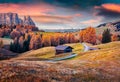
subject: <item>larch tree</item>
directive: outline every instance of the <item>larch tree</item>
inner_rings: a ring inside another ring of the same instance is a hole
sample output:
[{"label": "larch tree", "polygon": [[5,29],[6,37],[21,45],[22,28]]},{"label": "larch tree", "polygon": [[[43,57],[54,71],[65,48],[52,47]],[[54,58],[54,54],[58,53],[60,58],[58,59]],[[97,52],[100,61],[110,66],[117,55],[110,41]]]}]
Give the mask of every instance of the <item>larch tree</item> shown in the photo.
[{"label": "larch tree", "polygon": [[51,46],[55,46],[59,45],[60,41],[60,37],[59,39],[58,35],[52,35],[51,38]]},{"label": "larch tree", "polygon": [[20,38],[19,36],[19,41],[18,41],[20,45],[21,48],[25,47],[24,46],[24,37],[22,35]]},{"label": "larch tree", "polygon": [[29,49],[32,50],[33,49],[37,49],[42,47],[41,41],[42,42],[41,36],[37,34],[38,35],[33,35],[30,41]]},{"label": "larch tree", "polygon": [[91,43],[92,44],[96,44],[96,32],[95,28],[91,27],[89,27],[86,29],[81,31],[80,34],[80,41],[83,42]]},{"label": "larch tree", "polygon": [[10,34],[10,37],[13,39],[17,37],[20,37],[21,35],[22,34],[18,31],[14,29]]},{"label": "larch tree", "polygon": [[42,38],[42,46],[44,47],[51,46],[51,37],[46,35],[43,35]]},{"label": "larch tree", "polygon": [[111,41],[118,41],[118,36],[115,34],[114,33],[111,37]]},{"label": "larch tree", "polygon": [[80,42],[81,42],[85,41],[83,40],[84,34],[84,30],[81,30],[80,33]]}]

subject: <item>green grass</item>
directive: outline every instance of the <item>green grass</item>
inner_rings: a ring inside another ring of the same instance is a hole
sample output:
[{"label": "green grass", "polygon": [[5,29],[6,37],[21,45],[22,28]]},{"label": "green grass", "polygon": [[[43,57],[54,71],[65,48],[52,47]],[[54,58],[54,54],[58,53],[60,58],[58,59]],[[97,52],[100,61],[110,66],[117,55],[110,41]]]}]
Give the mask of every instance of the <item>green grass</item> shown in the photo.
[{"label": "green grass", "polygon": [[74,43],[70,44],[64,44],[72,47],[73,47],[73,52],[69,53],[65,53],[57,55],[55,55],[55,48],[53,47],[45,47],[37,50],[33,50],[22,54],[17,58],[21,58],[19,59],[23,58],[21,59],[28,58],[30,57],[31,59],[33,57],[34,58],[47,59],[59,58],[67,56],[71,54],[72,53],[77,53],[77,54],[81,52],[82,52],[83,48],[82,44],[78,43]]},{"label": "green grass", "polygon": [[[78,43],[73,43],[69,44],[65,44],[65,45],[70,46],[73,48],[73,51],[69,53],[65,53],[57,55],[53,54],[55,55],[51,58],[59,58],[67,56],[71,54],[72,53],[76,53],[77,54],[83,51],[83,47],[82,44]],[[72,59],[72,58],[71,57],[71,59]]]},{"label": "green grass", "polygon": [[98,45],[94,46],[100,48],[100,50],[91,51],[85,52],[83,52],[83,48],[82,44],[79,43],[65,44],[66,45],[73,47],[73,52],[69,53],[64,53],[59,55],[55,55],[55,48],[53,47],[45,47],[37,50],[33,50],[22,54],[21,56],[20,54],[20,58],[24,59],[25,58],[30,58],[34,57],[32,58],[47,59],[59,58],[64,57],[70,55],[71,53],[75,53],[79,55],[75,57],[68,60],[77,60],[75,59],[80,60],[88,60],[92,61],[99,60],[106,60],[108,58],[110,60],[116,59],[120,59],[120,54],[119,50],[120,52],[119,45],[120,47],[120,42],[113,42],[111,43],[110,43]]},{"label": "green grass", "polygon": [[[94,46],[97,47],[102,48],[99,50],[84,52],[79,51],[83,49],[83,47],[82,45],[78,43],[72,44],[65,44],[70,46],[74,47],[74,48],[73,52],[77,52],[79,53],[77,57],[60,62],[53,63],[49,62],[43,62],[23,61],[19,61],[13,60],[9,62],[10,61],[4,61],[0,62],[0,67],[2,71],[2,76],[5,76],[5,79],[8,79],[4,81],[4,79],[1,81],[0,79],[0,82],[10,81],[12,81],[11,82],[15,80],[15,82],[21,81],[24,80],[27,82],[33,80],[33,78],[35,82],[38,81],[45,81],[50,82],[55,81],[70,82],[74,81],[72,82],[117,82],[119,81],[120,73],[119,68],[120,70],[120,50],[119,45],[120,47],[120,41],[116,42],[113,42],[105,44],[98,45]],[[32,51],[22,54],[27,57],[31,56],[38,57],[48,58],[49,53],[51,57],[54,57],[54,55],[52,55],[54,51],[54,47],[47,47]],[[59,56],[63,56],[66,54],[62,54]],[[15,66],[14,65],[14,64],[19,64]],[[21,66],[21,65],[25,65],[26,66]],[[33,70],[33,72],[30,71]],[[39,75],[40,77],[37,76]],[[59,57],[58,55],[57,57]],[[37,78],[34,78],[35,77]],[[41,79],[43,80],[40,80]]]},{"label": "green grass", "polygon": [[38,34],[49,35],[53,35],[57,33],[58,32],[35,32]]},{"label": "green grass", "polygon": [[113,42],[105,44],[98,45],[94,46],[100,48],[100,50],[91,51],[85,52],[78,53],[80,54],[74,59],[77,59],[80,60],[78,59],[83,60],[90,60],[91,61],[102,60],[106,61],[111,60],[119,60],[120,58],[120,50],[119,45],[120,47],[120,42],[119,41],[117,42]]},{"label": "green grass", "polygon": [[83,45],[79,43],[75,43],[71,44],[64,44],[70,46],[73,48],[73,53],[76,53],[77,54],[81,52],[82,50],[83,52]]}]

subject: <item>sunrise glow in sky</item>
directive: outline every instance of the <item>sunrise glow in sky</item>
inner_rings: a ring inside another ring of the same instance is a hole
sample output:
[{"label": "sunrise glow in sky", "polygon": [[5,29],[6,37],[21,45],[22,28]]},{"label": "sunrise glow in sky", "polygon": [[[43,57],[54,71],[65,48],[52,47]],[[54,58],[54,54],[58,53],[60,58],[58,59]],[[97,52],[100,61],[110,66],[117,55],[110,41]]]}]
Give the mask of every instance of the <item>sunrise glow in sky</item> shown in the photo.
[{"label": "sunrise glow in sky", "polygon": [[38,27],[41,29],[72,29],[70,28],[77,29],[84,28],[90,26],[96,26],[102,23],[107,22],[118,20],[120,17],[120,0],[0,0],[0,13],[5,13],[9,12],[18,13],[21,17],[25,15],[30,15],[32,19],[33,19],[37,26]]}]

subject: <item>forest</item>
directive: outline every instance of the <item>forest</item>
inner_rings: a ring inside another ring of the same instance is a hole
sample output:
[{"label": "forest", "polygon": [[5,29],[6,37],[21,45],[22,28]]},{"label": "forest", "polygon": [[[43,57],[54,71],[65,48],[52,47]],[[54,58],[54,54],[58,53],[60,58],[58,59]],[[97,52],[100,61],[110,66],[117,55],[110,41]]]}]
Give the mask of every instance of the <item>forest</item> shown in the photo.
[{"label": "forest", "polygon": [[43,47],[52,46],[56,46],[65,44],[70,43],[77,43],[82,42],[80,43],[84,42],[89,43],[96,45],[95,44],[105,43],[113,41],[118,41],[119,39],[119,37],[117,35],[113,34],[111,34],[109,29],[103,30],[105,31],[101,34],[103,35],[97,35],[96,33],[96,29],[93,27],[89,27],[85,29],[81,30],[75,34],[73,33],[75,32],[66,32],[62,33],[60,32],[56,32],[53,34],[49,34],[48,32],[48,34],[44,32],[39,32],[37,28],[32,26],[24,26],[20,25],[12,26],[11,27],[2,25],[0,27],[0,37],[3,37],[8,36],[15,41],[11,42],[9,49],[14,52],[19,53],[25,52],[31,50],[38,49]]}]

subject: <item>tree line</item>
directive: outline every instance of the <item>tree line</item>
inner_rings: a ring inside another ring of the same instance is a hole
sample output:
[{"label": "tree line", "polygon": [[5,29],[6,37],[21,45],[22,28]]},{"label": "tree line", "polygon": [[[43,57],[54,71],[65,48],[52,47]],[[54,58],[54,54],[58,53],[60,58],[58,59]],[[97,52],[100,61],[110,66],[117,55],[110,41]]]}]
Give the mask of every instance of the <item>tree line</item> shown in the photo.
[{"label": "tree line", "polygon": [[118,41],[119,39],[118,35],[114,34],[113,35],[110,31],[110,29],[105,29],[103,33],[101,34],[103,35],[97,35],[96,33],[96,29],[92,27],[89,27],[81,31],[80,32],[80,42],[85,42],[93,44],[97,44],[97,40],[99,40],[101,44],[102,43],[107,43],[113,41]]},{"label": "tree line", "polygon": [[53,35],[49,35],[49,34],[47,35],[38,33],[30,32],[29,33],[25,33],[23,36],[17,37],[15,38],[13,43],[10,44],[10,50],[14,52],[21,53],[29,50],[38,49],[43,47],[52,46],[56,46],[68,43],[75,43],[79,42],[79,40],[75,38],[75,36],[71,33],[56,33]]},{"label": "tree line", "polygon": [[15,31],[14,30],[11,34],[12,37],[13,35],[14,42],[10,44],[10,50],[14,52],[20,53],[35,49],[38,49],[43,47],[52,46],[56,46],[68,43],[72,43],[85,42],[93,44],[99,44],[97,43],[98,39],[101,43],[106,43],[108,42],[115,41],[119,40],[118,36],[114,34],[111,34],[110,30],[109,29],[103,30],[105,31],[101,34],[103,35],[97,35],[96,33],[96,29],[92,27],[89,27],[85,29],[80,31],[79,34],[79,39],[74,36],[76,35],[70,32],[68,33],[56,33],[51,35],[47,34],[42,33],[44,34],[42,34],[39,32],[36,33],[32,31],[27,32],[19,35],[19,33]]},{"label": "tree line", "polygon": [[38,28],[34,26],[29,25],[25,26],[21,25],[10,25],[12,26],[6,25],[0,25],[0,37],[9,36],[10,36],[10,38],[14,39],[16,37],[20,37],[20,36],[25,34],[26,33],[30,32],[31,31],[38,31]]}]

